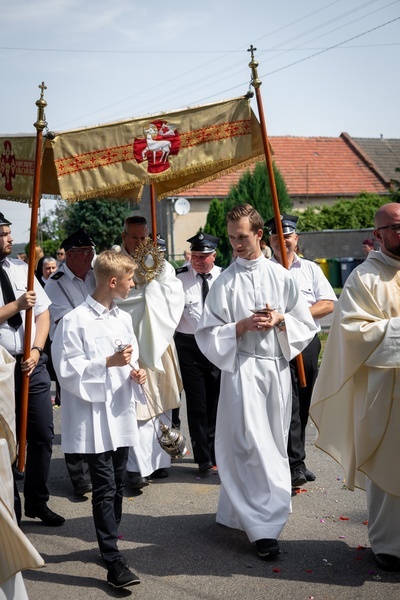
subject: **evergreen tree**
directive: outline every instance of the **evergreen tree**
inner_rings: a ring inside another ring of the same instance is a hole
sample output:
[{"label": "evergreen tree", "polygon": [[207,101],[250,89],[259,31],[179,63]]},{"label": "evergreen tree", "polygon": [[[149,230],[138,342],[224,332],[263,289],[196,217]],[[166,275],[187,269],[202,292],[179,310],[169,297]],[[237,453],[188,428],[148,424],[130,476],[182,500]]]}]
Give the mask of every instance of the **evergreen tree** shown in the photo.
[{"label": "evergreen tree", "polygon": [[[204,232],[221,237],[217,253],[217,263],[221,266],[227,267],[231,261],[232,249],[228,238],[225,219],[228,212],[236,205],[249,203],[259,212],[265,221],[269,220],[274,214],[272,202],[272,197],[267,168],[264,162],[256,164],[253,172],[247,171],[243,174],[236,185],[232,187],[226,199],[221,201],[214,199],[210,205]],[[274,165],[274,172],[275,184],[281,213],[286,213],[290,211],[292,204],[283,178],[278,168]]]}]

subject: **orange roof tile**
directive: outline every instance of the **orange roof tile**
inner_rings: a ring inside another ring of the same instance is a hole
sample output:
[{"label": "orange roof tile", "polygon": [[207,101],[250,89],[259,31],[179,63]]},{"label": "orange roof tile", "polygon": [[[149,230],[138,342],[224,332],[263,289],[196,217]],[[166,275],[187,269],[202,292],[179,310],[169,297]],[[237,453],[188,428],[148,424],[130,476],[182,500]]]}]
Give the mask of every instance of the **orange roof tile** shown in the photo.
[{"label": "orange roof tile", "polygon": [[[368,166],[365,161],[356,154],[343,138],[319,137],[283,137],[276,136],[268,138],[274,153],[273,159],[284,178],[289,194],[294,197],[303,196],[354,196],[363,191],[379,194],[387,193],[387,188],[378,176]],[[236,184],[241,176],[249,167],[225,175],[213,181],[198,186],[180,195],[191,198],[198,197],[226,197],[231,187]]]}]

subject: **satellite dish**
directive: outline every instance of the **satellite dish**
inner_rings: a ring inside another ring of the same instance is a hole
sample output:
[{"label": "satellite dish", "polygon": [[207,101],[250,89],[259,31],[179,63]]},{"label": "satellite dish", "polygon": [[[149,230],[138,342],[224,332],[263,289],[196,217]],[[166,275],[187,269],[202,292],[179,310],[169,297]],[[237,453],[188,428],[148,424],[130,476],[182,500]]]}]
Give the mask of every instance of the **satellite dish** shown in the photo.
[{"label": "satellite dish", "polygon": [[186,198],[180,197],[175,200],[174,207],[175,212],[179,215],[185,215],[189,213],[191,207],[189,202]]}]

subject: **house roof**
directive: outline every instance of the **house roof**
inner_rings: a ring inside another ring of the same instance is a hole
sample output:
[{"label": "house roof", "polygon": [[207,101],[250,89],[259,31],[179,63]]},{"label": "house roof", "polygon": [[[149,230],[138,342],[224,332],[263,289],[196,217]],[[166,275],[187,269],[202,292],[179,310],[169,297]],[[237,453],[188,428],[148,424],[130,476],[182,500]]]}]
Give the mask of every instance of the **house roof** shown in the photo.
[{"label": "house roof", "polygon": [[400,172],[396,171],[397,168],[400,169],[400,139],[386,139],[382,137],[378,138],[364,138],[354,137],[350,138],[346,133],[341,136],[348,136],[349,141],[358,152],[363,155],[366,161],[369,161],[371,168],[376,170],[385,180],[389,185],[391,180],[400,180]]},{"label": "house roof", "polygon": [[[311,137],[271,136],[269,141],[273,151],[273,159],[285,180],[289,194],[293,197],[318,197],[322,196],[333,197],[355,196],[363,191],[379,194],[386,194],[388,190],[388,183],[377,170],[372,169],[369,161],[362,152],[358,152],[350,145],[345,137]],[[225,175],[219,178],[188,190],[182,195],[189,198],[201,197],[203,198],[226,197],[231,187],[237,183],[241,176],[248,168],[244,168]]]}]

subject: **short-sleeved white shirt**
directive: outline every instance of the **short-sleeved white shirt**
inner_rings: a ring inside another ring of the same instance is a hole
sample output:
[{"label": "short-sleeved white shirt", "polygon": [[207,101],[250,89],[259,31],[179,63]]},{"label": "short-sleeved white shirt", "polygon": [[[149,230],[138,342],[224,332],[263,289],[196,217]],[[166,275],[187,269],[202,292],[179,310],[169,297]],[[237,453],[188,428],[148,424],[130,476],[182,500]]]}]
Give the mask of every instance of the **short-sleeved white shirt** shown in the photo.
[{"label": "short-sleeved white shirt", "polygon": [[[202,279],[190,264],[185,268],[178,269],[176,273],[177,277],[181,280],[184,290],[185,304],[183,313],[180,321],[177,327],[176,331],[180,333],[190,334],[194,335],[203,310],[202,289]],[[221,274],[222,268],[214,265],[212,269],[209,273],[208,282],[209,288],[211,288],[215,280]]]},{"label": "short-sleeved white shirt", "polygon": [[84,279],[79,278],[69,269],[65,263],[62,263],[55,273],[48,279],[45,285],[45,290],[51,301],[50,312],[51,321],[50,328],[50,339],[53,339],[57,322],[72,310],[84,302],[89,294],[93,293],[96,286],[95,279],[92,268],[88,271]]},{"label": "short-sleeved white shirt", "polygon": [[[328,300],[337,301],[337,297],[331,285],[325,276],[319,265],[312,261],[302,258],[295,254],[294,260],[289,269],[290,273],[297,283],[302,293],[306,300],[309,307],[321,300]],[[319,332],[321,328],[318,319],[314,320]],[[278,262],[274,256],[271,261]]]},{"label": "short-sleeved white shirt", "polygon": [[[17,331],[8,325],[7,320],[0,325],[0,343],[11,355],[23,354],[26,310],[20,312],[23,322]],[[4,261],[3,267],[9,278],[16,298],[17,299],[27,291],[28,265],[23,261],[7,257]],[[34,290],[36,293],[36,302],[33,308],[34,319],[32,319],[31,340],[31,346],[36,335],[35,318],[49,308],[50,301],[42,286],[35,277],[34,280]],[[4,306],[3,294],[0,291],[0,306]]]}]

